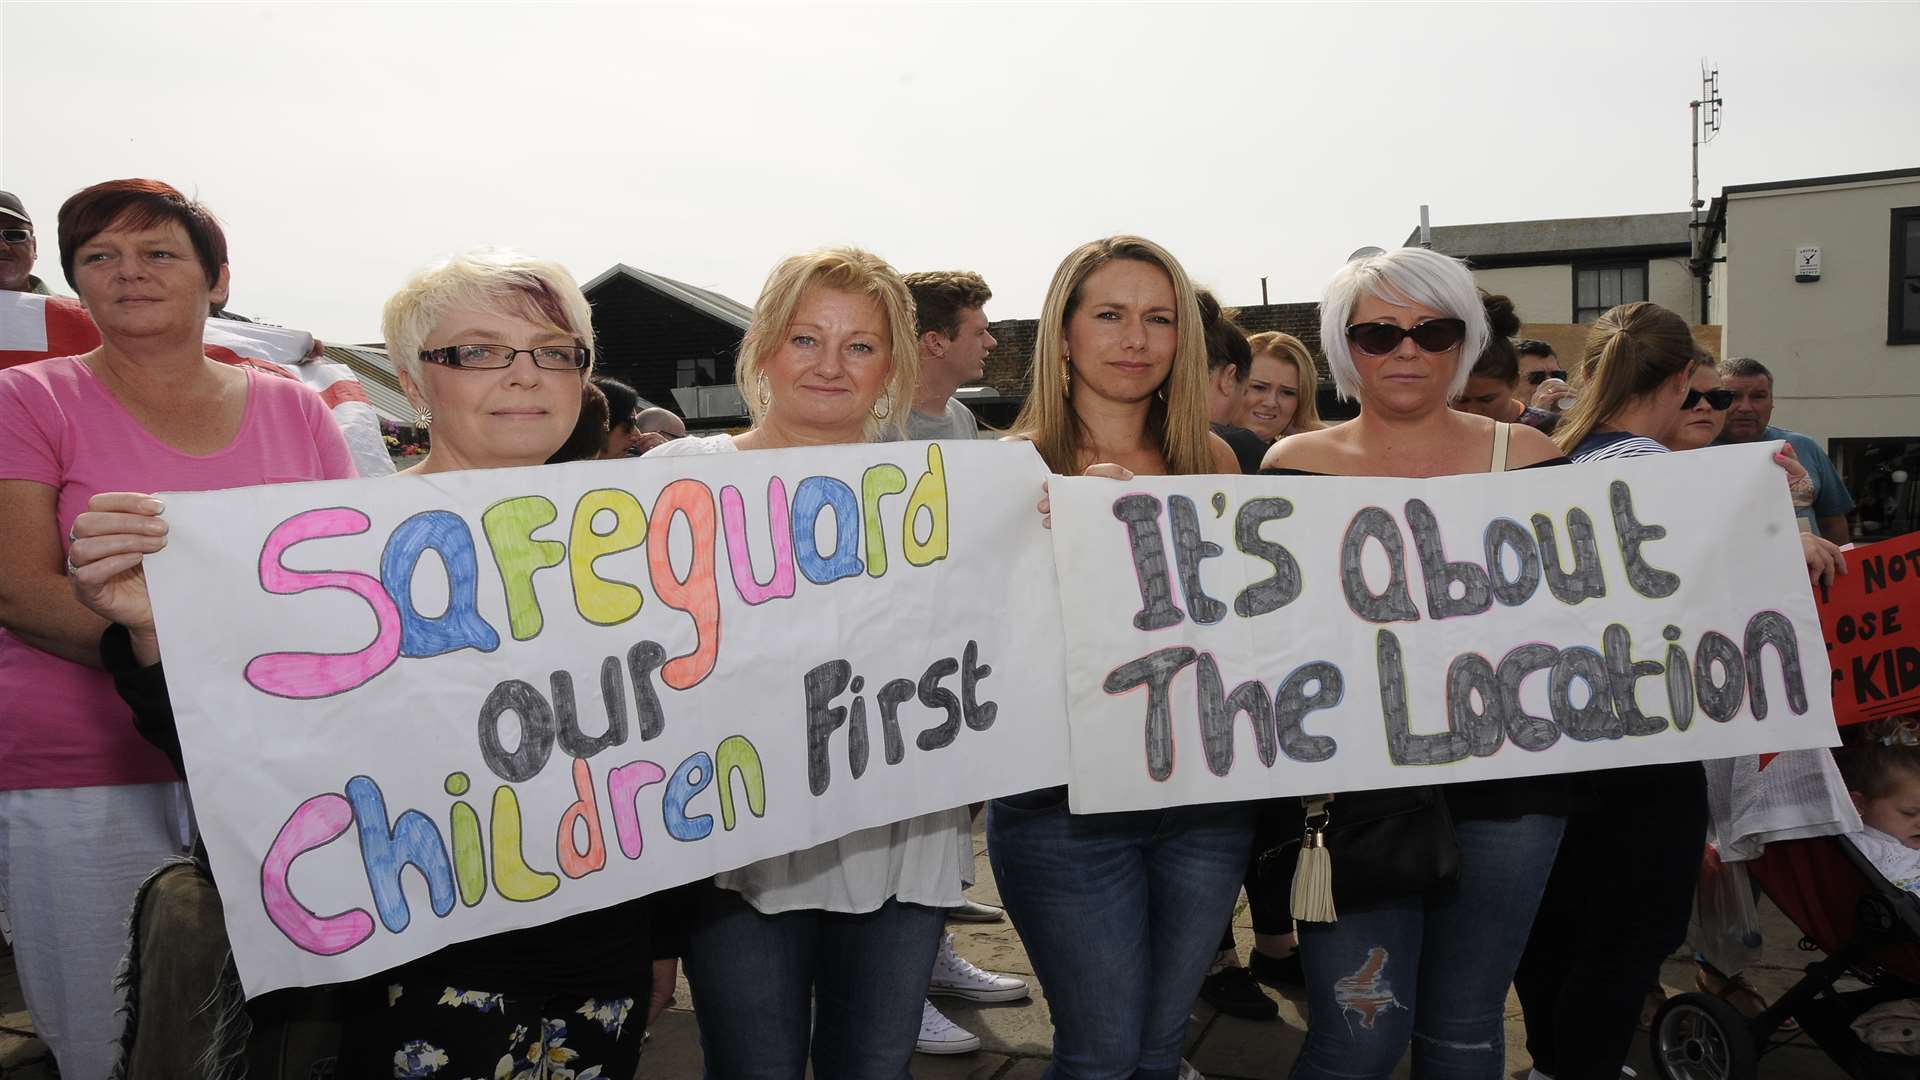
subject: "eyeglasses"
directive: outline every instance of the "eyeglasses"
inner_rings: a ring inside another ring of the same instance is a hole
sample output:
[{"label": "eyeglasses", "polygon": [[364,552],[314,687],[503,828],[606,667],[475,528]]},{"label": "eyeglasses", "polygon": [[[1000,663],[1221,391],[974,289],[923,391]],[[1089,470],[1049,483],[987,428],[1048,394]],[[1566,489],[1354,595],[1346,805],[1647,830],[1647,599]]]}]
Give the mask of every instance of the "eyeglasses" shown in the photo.
[{"label": "eyeglasses", "polygon": [[1530,385],[1537,386],[1543,383],[1546,379],[1551,378],[1565,381],[1567,377],[1567,372],[1559,369],[1545,370],[1536,370],[1528,372],[1525,379]]},{"label": "eyeglasses", "polygon": [[30,229],[14,228],[0,229],[0,241],[15,245],[22,245],[27,243],[34,237]]},{"label": "eyeglasses", "polygon": [[1897,745],[1911,748],[1920,746],[1920,732],[1916,732],[1916,726],[1920,726],[1920,720],[1913,717],[1900,717],[1881,721],[1877,726],[1882,728],[1877,740],[1883,745],[1889,747]]},{"label": "eyeglasses", "polygon": [[548,346],[531,349],[515,349],[509,346],[496,344],[467,344],[420,351],[421,360],[454,368],[480,370],[509,368],[519,354],[529,355],[536,367],[551,370],[578,370],[586,367],[591,354],[588,348],[580,346]]},{"label": "eyeglasses", "polygon": [[1351,324],[1346,328],[1346,339],[1365,354],[1377,356],[1388,354],[1398,347],[1401,341],[1410,338],[1423,352],[1442,353],[1457,347],[1464,338],[1466,326],[1462,319],[1444,318],[1425,321],[1409,329],[1386,323],[1371,322]]},{"label": "eyeglasses", "polygon": [[1682,411],[1692,411],[1700,402],[1704,398],[1714,411],[1726,411],[1734,401],[1734,392],[1723,387],[1704,391],[1690,388],[1681,407]]}]

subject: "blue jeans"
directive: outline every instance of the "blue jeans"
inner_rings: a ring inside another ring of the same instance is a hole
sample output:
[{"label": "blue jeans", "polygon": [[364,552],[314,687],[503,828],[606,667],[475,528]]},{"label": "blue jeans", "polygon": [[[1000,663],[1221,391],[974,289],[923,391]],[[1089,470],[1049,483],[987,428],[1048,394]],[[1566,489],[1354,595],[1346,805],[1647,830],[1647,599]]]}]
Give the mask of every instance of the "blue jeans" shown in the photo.
[{"label": "blue jeans", "polygon": [[1231,913],[1251,853],[1254,809],[1251,803],[1198,805],[1154,811],[1069,815],[1062,788],[997,799],[988,811],[988,853],[1002,899],[1024,943],[1051,1010],[1054,1029],[1052,1062],[1044,1076],[1061,1080],[1173,1080],[1177,1077],[1189,1014]]},{"label": "blue jeans", "polygon": [[1309,997],[1309,1036],[1290,1073],[1292,1080],[1387,1078],[1411,1046],[1413,1076],[1422,1080],[1504,1080],[1504,1012],[1508,990],[1547,881],[1566,820],[1562,816],[1530,815],[1516,819],[1456,821],[1462,863],[1456,888],[1392,899],[1360,911],[1342,911],[1335,923],[1299,922],[1299,944]]},{"label": "blue jeans", "polygon": [[810,1055],[816,1076],[852,1080],[907,1080],[931,970],[944,927],[945,910],[890,900],[872,913],[850,914],[808,910],[763,915],[733,891],[709,886],[697,900],[683,963],[692,990],[705,1061],[705,1075],[716,1080],[801,1080]]}]

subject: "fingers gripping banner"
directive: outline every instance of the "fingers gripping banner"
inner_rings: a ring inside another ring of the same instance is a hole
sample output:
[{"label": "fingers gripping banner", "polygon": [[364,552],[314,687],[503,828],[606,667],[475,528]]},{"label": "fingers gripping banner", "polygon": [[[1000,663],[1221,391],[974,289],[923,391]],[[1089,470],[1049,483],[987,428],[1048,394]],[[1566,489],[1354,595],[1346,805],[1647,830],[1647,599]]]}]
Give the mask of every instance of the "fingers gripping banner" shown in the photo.
[{"label": "fingers gripping banner", "polygon": [[451,943],[587,911],[873,826],[1066,779],[1058,616],[1051,547],[1034,508],[1045,468],[1026,445],[903,443],[455,473],[167,496],[170,542],[147,570],[196,811],[217,877],[240,974],[248,993],[368,975]]},{"label": "fingers gripping banner", "polygon": [[1822,638],[1791,510],[1768,444],[1488,475],[1420,479],[1308,477],[1054,478],[1050,493],[1066,634],[1073,810],[1083,812],[1450,782],[1761,753],[1837,744]]}]

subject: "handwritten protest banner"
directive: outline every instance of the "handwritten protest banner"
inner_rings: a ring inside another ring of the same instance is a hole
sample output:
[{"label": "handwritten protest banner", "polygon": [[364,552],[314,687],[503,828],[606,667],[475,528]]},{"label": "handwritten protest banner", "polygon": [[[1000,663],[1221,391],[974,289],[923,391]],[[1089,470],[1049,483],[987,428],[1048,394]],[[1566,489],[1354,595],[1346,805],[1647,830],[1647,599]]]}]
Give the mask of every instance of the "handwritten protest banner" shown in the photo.
[{"label": "handwritten protest banner", "polygon": [[147,564],[162,648],[194,799],[247,993],[373,974],[451,943],[579,913],[873,826],[1066,779],[1053,555],[1033,505],[1046,470],[1026,445],[902,443],[469,472],[167,496],[170,545]]},{"label": "handwritten protest banner", "polygon": [[1821,692],[1822,640],[1784,483],[1766,445],[1478,476],[1423,479],[1282,477],[1058,478],[1051,481],[1053,530],[1066,630],[1073,810],[1087,812],[1457,781],[1739,755],[1837,744],[1829,697]]},{"label": "handwritten protest banner", "polygon": [[1845,552],[1847,572],[1817,590],[1820,620],[1831,668],[1832,701],[1838,724],[1848,725],[1920,710],[1920,536],[1910,535]]}]

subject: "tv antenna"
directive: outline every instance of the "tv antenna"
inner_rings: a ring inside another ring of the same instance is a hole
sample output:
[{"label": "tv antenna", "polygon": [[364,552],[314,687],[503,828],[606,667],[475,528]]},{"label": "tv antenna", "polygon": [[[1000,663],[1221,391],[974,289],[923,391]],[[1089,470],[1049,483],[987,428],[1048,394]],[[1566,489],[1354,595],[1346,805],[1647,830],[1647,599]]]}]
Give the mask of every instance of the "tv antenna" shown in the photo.
[{"label": "tv antenna", "polygon": [[1703,58],[1701,62],[1701,96],[1690,102],[1690,133],[1692,164],[1692,174],[1689,206],[1693,217],[1691,232],[1696,250],[1694,258],[1697,263],[1702,254],[1698,250],[1702,227],[1702,211],[1707,204],[1700,198],[1700,148],[1715,139],[1720,131],[1723,100],[1720,94],[1718,69]]}]

